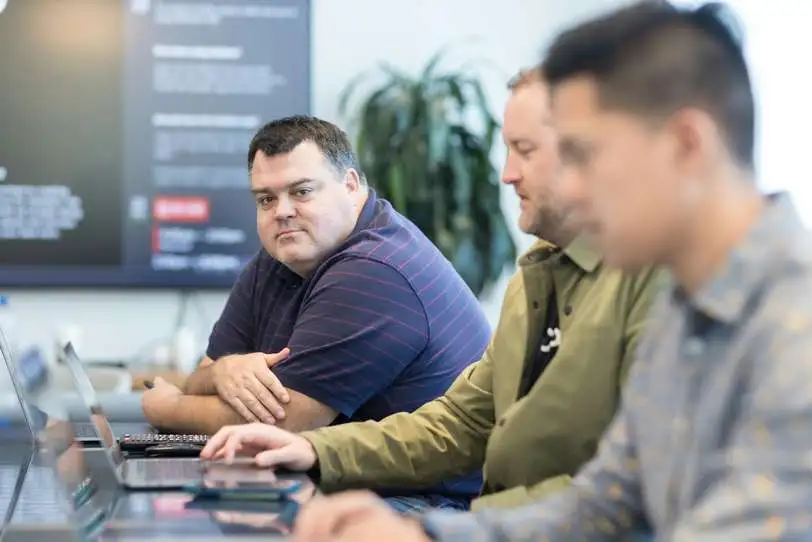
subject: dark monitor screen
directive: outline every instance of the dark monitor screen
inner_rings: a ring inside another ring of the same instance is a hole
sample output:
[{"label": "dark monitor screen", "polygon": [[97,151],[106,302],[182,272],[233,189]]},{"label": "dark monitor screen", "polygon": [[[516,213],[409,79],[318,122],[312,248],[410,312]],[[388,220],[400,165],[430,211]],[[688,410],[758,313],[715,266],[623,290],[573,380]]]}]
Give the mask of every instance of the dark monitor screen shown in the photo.
[{"label": "dark monitor screen", "polygon": [[0,286],[230,287],[244,264],[259,248],[246,163],[247,146],[259,126],[276,117],[310,113],[310,0],[0,0]]}]

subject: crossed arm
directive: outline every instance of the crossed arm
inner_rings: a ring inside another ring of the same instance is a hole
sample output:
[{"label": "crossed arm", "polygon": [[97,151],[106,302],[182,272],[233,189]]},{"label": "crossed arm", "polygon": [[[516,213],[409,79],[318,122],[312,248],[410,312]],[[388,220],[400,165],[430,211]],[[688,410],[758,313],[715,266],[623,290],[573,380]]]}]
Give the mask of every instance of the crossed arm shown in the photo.
[{"label": "crossed arm", "polygon": [[[428,339],[427,321],[420,300],[399,272],[381,263],[362,259],[349,259],[338,263],[315,286],[301,310],[288,344],[290,355],[265,369],[280,383],[277,387],[265,385],[276,398],[288,394],[289,402],[282,401],[283,415],[274,415],[273,423],[295,433],[328,425],[340,414],[350,418],[359,407],[388,387],[425,346]],[[252,352],[251,333],[237,328],[232,322],[245,322],[252,311],[252,297],[243,292],[233,292],[220,319],[213,330],[208,357],[184,385],[184,389],[171,393],[158,387],[145,393],[143,407],[148,420],[156,426],[172,431],[212,434],[223,426],[255,421],[244,392],[236,403],[228,394],[217,394],[215,366],[221,363],[227,352]],[[370,283],[384,285],[392,291],[382,293],[369,287]],[[267,356],[260,352],[243,356]],[[256,398],[259,389],[248,396]]]},{"label": "crossed arm", "polygon": [[[164,390],[157,387],[145,393],[143,404],[145,414],[149,422],[163,429],[179,433],[202,434],[211,435],[224,426],[246,423],[253,420],[245,418],[218,395],[196,395],[186,394],[179,390]],[[294,390],[286,390],[290,400],[284,406],[285,415],[273,423],[292,432],[299,432],[328,425],[337,417],[337,412],[328,406]]]}]

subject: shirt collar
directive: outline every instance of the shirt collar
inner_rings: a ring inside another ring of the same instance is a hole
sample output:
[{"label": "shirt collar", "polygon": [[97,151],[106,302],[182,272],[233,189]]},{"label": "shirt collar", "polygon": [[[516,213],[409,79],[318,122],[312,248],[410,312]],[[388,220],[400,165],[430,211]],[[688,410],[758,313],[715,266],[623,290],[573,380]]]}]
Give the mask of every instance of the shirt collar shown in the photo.
[{"label": "shirt collar", "polygon": [[[602,261],[602,256],[594,248],[583,235],[578,236],[563,249],[563,253],[573,262],[584,271],[588,273],[595,271]],[[544,239],[539,239],[518,259],[518,265],[521,267],[535,264],[545,260],[562,249]]]},{"label": "shirt collar", "polygon": [[602,261],[602,256],[587,239],[585,236],[582,235],[575,238],[563,251],[569,258],[586,272],[591,272],[595,271]]},{"label": "shirt collar", "polygon": [[805,229],[788,194],[782,192],[768,196],[768,202],[762,214],[742,241],[730,251],[724,263],[704,286],[692,296],[682,298],[707,316],[725,323],[734,323],[740,318],[748,302],[755,296],[776,266],[785,260],[791,246],[795,242],[797,233]]},{"label": "shirt collar", "polygon": [[371,187],[367,187],[367,198],[358,217],[356,224],[351,235],[355,234],[368,228],[375,216],[377,201],[377,192]]}]

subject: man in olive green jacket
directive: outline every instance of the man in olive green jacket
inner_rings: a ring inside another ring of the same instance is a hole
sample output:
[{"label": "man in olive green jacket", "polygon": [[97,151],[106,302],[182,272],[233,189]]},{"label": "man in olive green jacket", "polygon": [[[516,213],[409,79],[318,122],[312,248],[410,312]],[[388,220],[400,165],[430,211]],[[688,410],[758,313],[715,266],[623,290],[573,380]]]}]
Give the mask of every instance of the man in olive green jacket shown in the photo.
[{"label": "man in olive green jacket", "polygon": [[272,426],[257,424],[225,428],[211,438],[203,457],[229,457],[239,450],[256,450],[259,464],[311,471],[318,478],[321,489],[327,492],[350,488],[399,489],[400,494],[484,467],[485,484],[482,495],[472,503],[472,509],[515,506],[566,486],[574,473],[596,453],[596,446],[618,407],[623,382],[634,355],[658,281],[652,270],[633,276],[603,267],[600,256],[573,230],[570,218],[557,198],[557,137],[548,120],[547,88],[531,70],[511,84],[512,95],[505,109],[504,136],[509,152],[503,175],[504,182],[513,186],[521,201],[520,228],[541,238],[518,260],[519,269],[507,288],[497,329],[483,358],[469,367],[443,396],[410,413],[395,414],[379,422],[345,424],[294,435]]}]

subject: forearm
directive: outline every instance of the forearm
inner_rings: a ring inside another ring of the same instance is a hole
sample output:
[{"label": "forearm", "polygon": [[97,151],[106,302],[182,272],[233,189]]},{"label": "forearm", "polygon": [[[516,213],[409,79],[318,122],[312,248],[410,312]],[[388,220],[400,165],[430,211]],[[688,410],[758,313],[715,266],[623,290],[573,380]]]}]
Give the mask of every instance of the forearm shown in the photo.
[{"label": "forearm", "polygon": [[186,394],[190,396],[204,396],[217,395],[217,391],[214,382],[214,366],[212,361],[206,358],[184,382],[181,389]]},{"label": "forearm", "polygon": [[227,404],[215,395],[182,395],[173,404],[164,406],[157,411],[145,408],[145,415],[150,423],[163,430],[176,433],[212,435],[224,426],[246,423],[244,419]]},{"label": "forearm", "polygon": [[320,487],[325,491],[353,488],[384,487],[422,487],[435,484],[454,476],[466,474],[482,467],[487,439],[491,425],[465,415],[447,396],[424,405],[414,413],[395,414],[379,422],[356,423],[326,428],[302,434],[314,447],[318,456],[321,474]]},{"label": "forearm", "polygon": [[325,427],[334,421],[338,415],[338,412],[327,406],[295,390],[289,389],[290,402],[284,405],[285,417],[275,423],[277,426],[290,432],[298,433]]}]

